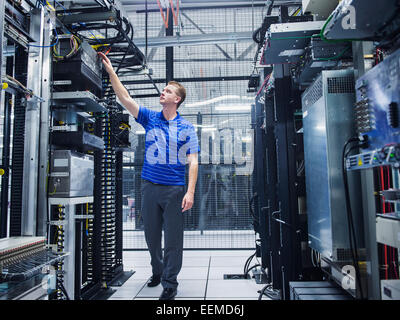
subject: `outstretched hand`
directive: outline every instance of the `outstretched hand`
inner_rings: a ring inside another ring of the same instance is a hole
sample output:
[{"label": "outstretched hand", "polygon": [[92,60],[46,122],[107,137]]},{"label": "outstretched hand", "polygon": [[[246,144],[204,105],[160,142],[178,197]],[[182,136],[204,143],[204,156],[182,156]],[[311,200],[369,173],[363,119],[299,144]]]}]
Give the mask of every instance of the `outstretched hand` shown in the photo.
[{"label": "outstretched hand", "polygon": [[113,72],[114,72],[114,70],[111,62],[105,54],[101,52],[98,52],[99,57],[102,59],[102,62],[107,72],[110,74]]}]

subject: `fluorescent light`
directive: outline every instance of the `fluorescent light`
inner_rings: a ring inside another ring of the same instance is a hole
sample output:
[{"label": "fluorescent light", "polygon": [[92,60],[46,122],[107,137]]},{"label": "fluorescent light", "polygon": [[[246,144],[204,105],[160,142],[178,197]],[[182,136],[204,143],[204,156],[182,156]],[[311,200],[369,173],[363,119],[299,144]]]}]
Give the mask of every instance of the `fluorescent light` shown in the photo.
[{"label": "fluorescent light", "polygon": [[209,132],[216,131],[216,128],[212,128],[208,127],[210,128],[204,128],[203,127],[202,132]]},{"label": "fluorescent light", "polygon": [[249,104],[223,104],[215,106],[215,110],[218,111],[250,111],[251,109],[251,105]]},{"label": "fluorescent light", "polygon": [[145,133],[145,131],[143,130],[139,130],[135,132],[135,134],[140,135],[146,134]]},{"label": "fluorescent light", "polygon": [[207,128],[213,128],[214,126],[209,125],[205,125],[193,124],[194,127]]},{"label": "fluorescent light", "polygon": [[245,142],[252,142],[253,140],[251,136],[244,136],[246,137],[242,137],[242,141]]},{"label": "fluorescent light", "polygon": [[185,107],[194,107],[207,105],[221,101],[231,99],[231,100],[250,101],[254,101],[254,97],[243,96],[233,95],[223,95],[225,96],[221,96],[217,97],[207,100],[199,102],[189,103],[185,104]]}]

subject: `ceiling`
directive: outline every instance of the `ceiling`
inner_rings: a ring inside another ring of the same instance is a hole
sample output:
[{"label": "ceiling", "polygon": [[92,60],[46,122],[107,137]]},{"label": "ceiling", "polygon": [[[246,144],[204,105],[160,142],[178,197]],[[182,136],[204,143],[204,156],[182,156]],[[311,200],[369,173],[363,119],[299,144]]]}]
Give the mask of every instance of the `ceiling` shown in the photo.
[{"label": "ceiling", "polygon": [[[206,1],[190,0],[180,0],[179,5],[180,9],[184,9],[188,10],[193,9],[227,8],[244,7],[260,7],[264,6],[272,0],[264,1],[266,0],[218,0],[212,1],[204,0]],[[145,10],[147,2],[147,10],[150,11],[159,10],[159,6],[156,0],[120,0],[120,3],[123,5],[124,9],[127,13],[134,12],[139,12]],[[286,3],[297,4],[301,4],[303,0],[275,0],[273,4],[281,4]],[[173,0],[173,3],[176,5],[177,0]]]},{"label": "ceiling", "polygon": [[[257,6],[261,6],[265,5],[266,1],[254,0],[223,0],[209,1],[187,0],[179,0],[179,7],[182,9],[207,8],[230,7]],[[147,10],[160,10],[156,0],[147,0],[149,1],[141,0],[120,0],[120,2],[123,6],[127,13],[145,10],[147,1]],[[172,1],[174,2],[176,8],[176,0]]]}]

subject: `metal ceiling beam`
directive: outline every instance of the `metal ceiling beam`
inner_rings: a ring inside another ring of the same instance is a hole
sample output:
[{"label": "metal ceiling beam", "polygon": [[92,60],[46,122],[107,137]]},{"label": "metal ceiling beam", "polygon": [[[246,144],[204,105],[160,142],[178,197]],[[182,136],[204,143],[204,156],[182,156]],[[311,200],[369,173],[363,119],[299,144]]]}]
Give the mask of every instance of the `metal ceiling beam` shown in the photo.
[{"label": "metal ceiling beam", "polygon": [[255,48],[256,44],[254,42],[250,44],[248,48],[247,48],[238,56],[236,60],[241,61],[239,60],[243,60],[246,57],[249,52],[250,52]]},{"label": "metal ceiling beam", "polygon": [[[217,76],[215,77],[202,77],[180,78],[176,78],[173,80],[180,82],[200,82],[221,81],[242,81],[240,80],[246,81],[250,79],[250,76]],[[145,80],[121,80],[122,85],[137,85],[141,84],[158,83],[164,83],[165,85],[166,79],[152,79],[153,83],[149,80],[143,79]]]},{"label": "metal ceiling beam", "polygon": [[[203,1],[193,0],[195,1],[187,0],[180,0],[179,7],[183,9],[187,8],[191,6],[197,6],[197,7],[201,6],[206,8],[209,7],[215,7],[216,5],[221,6],[233,6],[231,5],[240,6],[265,5],[265,0],[254,0],[246,1],[242,0],[220,1],[222,0],[210,1]],[[123,0],[119,2],[126,8],[133,7],[140,9],[144,9],[145,5],[145,1]],[[148,1],[148,9],[159,9],[158,5],[157,5],[156,1]]]},{"label": "metal ceiling beam", "polygon": [[[146,56],[147,61],[149,61],[153,60],[154,57],[156,53],[157,49],[157,47],[153,47],[147,57]],[[161,26],[161,27],[160,31],[158,35],[158,37],[161,37],[165,32],[165,27],[163,23]]]},{"label": "metal ceiling beam", "polygon": [[[260,8],[264,6],[265,5],[259,4],[254,4],[253,6],[250,4],[228,4],[224,5],[216,4],[211,4],[207,5],[202,3],[200,4],[193,4],[181,7],[180,5],[180,10],[184,11],[195,10],[201,10],[214,9],[212,10],[221,9],[226,9],[247,8],[256,7]],[[136,8],[128,5],[126,9],[125,9],[128,14],[131,13],[145,13],[145,10],[143,9]],[[148,12],[159,12],[159,8],[158,7],[156,8],[148,9]]]},{"label": "metal ceiling beam", "polygon": [[[230,32],[226,33],[214,33],[194,35],[180,36],[159,37],[155,38],[148,38],[148,47],[162,47],[179,46],[202,45],[214,45],[217,43],[233,43],[241,41],[252,41],[252,32]],[[145,38],[135,38],[134,41],[135,45],[139,47],[145,47]]]},{"label": "metal ceiling beam", "polygon": [[[209,1],[187,0],[180,0],[180,9],[185,10],[217,9],[239,8],[248,7],[264,7],[267,1],[255,0],[223,0]],[[145,1],[131,0],[123,0],[119,2],[123,5],[127,13],[128,12],[145,13]],[[293,5],[297,5],[302,3],[302,0],[275,0],[276,5],[284,4]],[[155,2],[151,3],[149,0],[148,5],[148,12],[159,12],[159,7]]]},{"label": "metal ceiling beam", "polygon": [[[181,14],[197,29],[203,34],[206,34],[206,32],[201,29],[193,20],[184,13]],[[218,44],[215,44],[215,45],[222,53],[228,60],[232,60],[232,59],[226,51],[221,48]]]}]

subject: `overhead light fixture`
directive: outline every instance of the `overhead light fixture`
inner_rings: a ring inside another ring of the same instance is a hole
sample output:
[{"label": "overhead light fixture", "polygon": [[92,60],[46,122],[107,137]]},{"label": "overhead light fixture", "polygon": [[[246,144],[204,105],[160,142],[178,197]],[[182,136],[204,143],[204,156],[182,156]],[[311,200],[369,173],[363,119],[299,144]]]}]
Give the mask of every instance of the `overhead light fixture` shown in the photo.
[{"label": "overhead light fixture", "polygon": [[215,111],[251,111],[251,104],[223,104],[215,106]]},{"label": "overhead light fixture", "polygon": [[209,125],[205,125],[193,124],[194,127],[207,128],[213,128],[213,126]]},{"label": "overhead light fixture", "polygon": [[210,132],[218,130],[214,127],[213,128],[209,127],[208,128],[204,128],[203,127],[202,132]]},{"label": "overhead light fixture", "polygon": [[242,137],[242,142],[252,142],[253,140],[251,136],[244,136],[246,137]]},{"label": "overhead light fixture", "polygon": [[243,96],[233,95],[226,95],[217,97],[207,100],[198,102],[190,103],[185,104],[185,107],[193,107],[204,106],[212,104],[220,101],[229,100],[249,101],[254,101],[254,97]]}]

